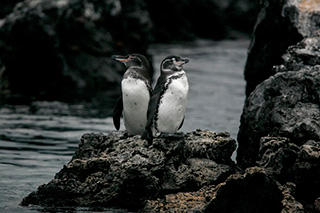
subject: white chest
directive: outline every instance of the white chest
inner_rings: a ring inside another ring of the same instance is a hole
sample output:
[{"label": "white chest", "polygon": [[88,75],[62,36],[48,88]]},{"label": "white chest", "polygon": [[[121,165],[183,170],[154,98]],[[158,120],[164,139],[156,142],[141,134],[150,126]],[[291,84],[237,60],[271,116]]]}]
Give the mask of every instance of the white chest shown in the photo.
[{"label": "white chest", "polygon": [[159,104],[158,115],[156,123],[156,127],[159,132],[173,133],[177,131],[180,125],[184,118],[185,111],[187,102],[187,98],[189,87],[186,75],[185,74],[179,78],[175,79],[173,78],[167,86],[166,90],[161,99]]},{"label": "white chest", "polygon": [[121,85],[122,89],[123,109],[124,124],[128,132],[133,135],[142,134],[144,130],[147,119],[147,115],[148,105],[150,99],[150,95],[147,86],[143,80],[129,77],[124,79],[123,78]]}]

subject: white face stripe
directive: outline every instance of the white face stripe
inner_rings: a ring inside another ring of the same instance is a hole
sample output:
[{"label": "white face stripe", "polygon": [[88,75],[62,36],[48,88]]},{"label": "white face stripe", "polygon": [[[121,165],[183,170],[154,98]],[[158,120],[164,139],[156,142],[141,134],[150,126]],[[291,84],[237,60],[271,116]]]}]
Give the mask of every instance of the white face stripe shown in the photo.
[{"label": "white face stripe", "polygon": [[164,68],[164,64],[168,62],[171,62],[171,59],[167,59],[163,61],[161,65],[161,67],[162,71],[167,72],[171,71],[171,69],[168,69]]},{"label": "white face stripe", "polygon": [[168,62],[173,64],[175,67],[179,69],[176,65],[176,58],[174,57],[170,58],[169,58],[163,61],[161,67],[162,65],[161,69],[162,67],[162,71],[167,72],[173,71],[169,68],[164,68],[164,64],[168,63]]}]

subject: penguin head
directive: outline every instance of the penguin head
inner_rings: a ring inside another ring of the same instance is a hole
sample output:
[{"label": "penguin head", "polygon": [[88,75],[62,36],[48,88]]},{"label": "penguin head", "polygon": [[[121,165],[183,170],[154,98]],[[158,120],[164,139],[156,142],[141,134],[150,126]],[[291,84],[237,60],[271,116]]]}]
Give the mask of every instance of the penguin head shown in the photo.
[{"label": "penguin head", "polygon": [[149,63],[145,56],[144,56],[140,54],[130,54],[126,56],[116,55],[114,55],[110,58],[117,61],[118,61],[122,63],[128,68],[134,66],[143,67],[143,66],[149,69]]},{"label": "penguin head", "polygon": [[162,61],[161,66],[161,70],[162,72],[175,71],[181,71],[183,69],[183,65],[189,62],[189,59],[182,59],[181,57],[177,56],[168,56]]}]

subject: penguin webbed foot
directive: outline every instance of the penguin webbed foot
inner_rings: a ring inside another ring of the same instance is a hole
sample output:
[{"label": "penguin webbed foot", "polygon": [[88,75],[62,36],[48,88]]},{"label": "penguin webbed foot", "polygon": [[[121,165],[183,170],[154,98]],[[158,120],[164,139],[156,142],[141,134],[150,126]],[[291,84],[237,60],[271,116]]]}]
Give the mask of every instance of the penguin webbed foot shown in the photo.
[{"label": "penguin webbed foot", "polygon": [[125,139],[132,136],[132,135],[125,130],[125,132],[124,130],[120,138],[123,139]]},{"label": "penguin webbed foot", "polygon": [[141,139],[146,140],[147,140],[149,145],[152,145],[153,141],[153,137],[152,134],[150,134],[147,130],[145,131],[144,132],[141,136]]}]

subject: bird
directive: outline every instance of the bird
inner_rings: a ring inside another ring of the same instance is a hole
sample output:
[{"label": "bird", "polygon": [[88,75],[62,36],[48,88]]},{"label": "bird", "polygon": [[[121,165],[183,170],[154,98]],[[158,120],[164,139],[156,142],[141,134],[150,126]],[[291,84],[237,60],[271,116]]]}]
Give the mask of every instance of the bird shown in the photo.
[{"label": "bird", "polygon": [[182,127],[184,120],[189,88],[188,80],[185,72],[183,69],[183,65],[189,62],[189,59],[184,59],[178,56],[170,55],[165,58],[161,63],[160,68],[161,73],[158,79],[155,87],[153,91],[149,102],[147,116],[147,121],[144,133],[141,138],[146,140],[150,143],[152,143],[153,138],[161,136],[165,137],[168,136],[172,136]]},{"label": "bird", "polygon": [[121,83],[121,94],[118,100],[115,105],[113,113],[113,120],[114,126],[118,131],[120,128],[120,118],[123,114],[124,125],[127,131],[128,135],[140,135],[144,132],[147,119],[147,114],[148,106],[152,91],[151,80],[151,68],[148,61],[146,57],[140,54],[130,54],[126,56],[114,55],[111,57],[112,59],[122,63],[127,67],[127,69],[123,76]]}]

